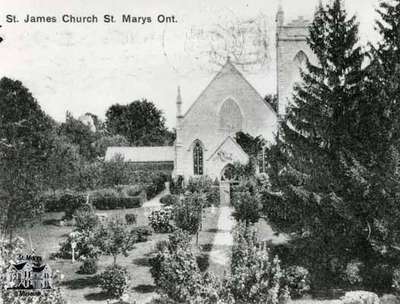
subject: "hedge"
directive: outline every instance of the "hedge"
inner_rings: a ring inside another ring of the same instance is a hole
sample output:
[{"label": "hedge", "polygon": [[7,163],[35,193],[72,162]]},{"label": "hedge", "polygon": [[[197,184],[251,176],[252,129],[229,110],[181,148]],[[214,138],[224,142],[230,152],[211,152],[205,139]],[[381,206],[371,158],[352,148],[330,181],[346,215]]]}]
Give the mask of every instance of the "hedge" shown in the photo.
[{"label": "hedge", "polygon": [[105,196],[103,197],[99,197],[95,198],[91,201],[94,207],[99,210],[124,209],[122,208],[138,208],[142,206],[143,204],[143,198],[139,196],[133,197],[117,197]]}]

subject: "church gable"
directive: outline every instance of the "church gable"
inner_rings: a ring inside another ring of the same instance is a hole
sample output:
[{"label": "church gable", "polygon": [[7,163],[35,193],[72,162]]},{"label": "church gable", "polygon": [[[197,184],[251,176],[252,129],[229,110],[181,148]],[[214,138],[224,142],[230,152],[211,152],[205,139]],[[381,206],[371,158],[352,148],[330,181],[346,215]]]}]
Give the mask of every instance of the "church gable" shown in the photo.
[{"label": "church gable", "polygon": [[276,121],[276,114],[270,105],[266,103],[258,93],[248,82],[229,60],[214,78],[196,100],[184,116],[182,123],[183,127],[187,125],[205,126],[209,129],[221,130],[244,131],[258,135],[262,134],[266,127],[275,125]]}]

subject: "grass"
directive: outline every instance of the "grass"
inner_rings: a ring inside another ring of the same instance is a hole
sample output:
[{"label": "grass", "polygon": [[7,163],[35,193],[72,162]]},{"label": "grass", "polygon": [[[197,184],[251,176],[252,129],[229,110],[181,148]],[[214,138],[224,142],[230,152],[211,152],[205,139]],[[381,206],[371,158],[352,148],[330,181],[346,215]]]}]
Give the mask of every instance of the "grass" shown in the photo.
[{"label": "grass", "polygon": [[[57,252],[61,241],[72,231],[74,227],[58,226],[58,220],[62,218],[63,213],[47,213],[41,223],[28,230],[20,231],[19,235],[27,241],[29,248],[30,238],[37,254],[42,256],[54,271],[58,270],[65,276],[60,283],[62,291],[68,303],[80,303],[85,304],[94,303],[103,304],[107,303],[108,297],[96,285],[95,275],[83,275],[77,273],[81,263],[61,259],[55,260],[49,260],[50,254]],[[149,259],[157,242],[168,238],[168,234],[160,234],[154,233],[146,243],[138,243],[134,249],[130,252],[128,257],[118,256],[117,263],[127,268],[132,278],[131,287],[129,291],[129,301],[139,303],[147,303],[158,295],[150,271]],[[197,246],[195,235],[192,241],[193,251],[197,257],[201,270],[206,270],[221,276],[229,269],[225,266],[209,261],[209,255],[215,235],[218,230],[217,226],[219,214],[219,209],[206,208],[203,215],[203,227],[199,234],[199,242]],[[102,211],[98,213],[106,214],[109,218],[115,216],[123,217],[127,213],[133,213],[137,214],[138,225],[148,225],[147,217],[150,209],[142,207],[134,209]],[[287,241],[286,236],[276,234],[263,219],[257,225],[260,240],[268,240],[275,244]],[[292,301],[297,304],[337,304],[338,300],[325,300],[308,298]],[[99,266],[98,273],[102,272],[107,266],[112,264],[112,257],[102,256],[99,260]],[[217,250],[230,251],[230,246],[219,245]]]},{"label": "grass", "polygon": [[[107,303],[107,297],[96,285],[95,275],[83,275],[77,273],[80,266],[80,262],[71,263],[71,260],[58,259],[54,260],[49,259],[50,255],[58,251],[60,242],[64,240],[73,229],[71,226],[59,226],[58,223],[64,213],[56,213],[46,213],[41,224],[38,224],[29,229],[22,230],[17,233],[26,240],[28,249],[32,241],[32,247],[36,249],[36,254],[41,255],[50,266],[53,272],[57,270],[64,276],[60,284],[62,291],[66,299],[70,303],[80,303],[85,304],[92,303],[96,303],[100,304]],[[130,252],[128,257],[120,256],[118,258],[117,263],[127,268],[131,276],[132,280],[131,288],[129,292],[131,302],[134,300],[138,303],[145,303],[157,295],[154,283],[150,273],[150,267],[149,260],[157,242],[168,238],[168,234],[160,234],[154,233],[147,242],[137,244],[134,249]],[[217,226],[218,216],[218,209],[207,208],[204,212],[203,228],[199,235],[199,243],[198,247],[193,236],[193,250],[204,269],[208,268],[208,255],[209,249],[213,241]],[[108,218],[115,216],[124,217],[126,213],[133,213],[137,214],[137,226],[148,225],[147,217],[150,212],[148,208],[143,207],[134,209],[99,211],[98,213],[106,214]],[[106,266],[112,264],[112,258],[107,256],[101,256],[98,264],[99,266],[98,273],[102,272]],[[214,272],[216,269],[207,269]]]}]

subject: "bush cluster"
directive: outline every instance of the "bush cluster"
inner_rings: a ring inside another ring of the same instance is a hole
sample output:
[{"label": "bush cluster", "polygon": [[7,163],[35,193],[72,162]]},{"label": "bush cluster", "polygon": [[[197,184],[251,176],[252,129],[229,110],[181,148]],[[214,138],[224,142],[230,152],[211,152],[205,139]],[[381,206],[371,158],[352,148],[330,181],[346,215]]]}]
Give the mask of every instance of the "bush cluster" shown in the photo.
[{"label": "bush cluster", "polygon": [[137,215],[133,213],[129,213],[125,214],[125,220],[128,225],[133,225],[137,223]]},{"label": "bush cluster", "polygon": [[109,295],[113,297],[117,298],[122,296],[126,290],[129,284],[130,278],[126,268],[118,265],[113,265],[107,267],[104,272],[99,275],[98,281],[99,287]]},{"label": "bush cluster", "polygon": [[171,224],[172,216],[171,211],[167,209],[162,209],[160,210],[153,210],[149,216],[149,225],[153,228],[155,232],[160,233],[168,233],[172,231],[173,229],[173,225]]},{"label": "bush cluster", "polygon": [[96,273],[98,268],[97,263],[97,259],[91,258],[88,258],[84,259],[82,264],[79,269],[79,273],[82,274],[94,274]]},{"label": "bush cluster", "polygon": [[171,194],[167,194],[160,198],[160,203],[167,207],[167,206],[171,206],[175,204],[179,199],[180,198],[176,195]]}]

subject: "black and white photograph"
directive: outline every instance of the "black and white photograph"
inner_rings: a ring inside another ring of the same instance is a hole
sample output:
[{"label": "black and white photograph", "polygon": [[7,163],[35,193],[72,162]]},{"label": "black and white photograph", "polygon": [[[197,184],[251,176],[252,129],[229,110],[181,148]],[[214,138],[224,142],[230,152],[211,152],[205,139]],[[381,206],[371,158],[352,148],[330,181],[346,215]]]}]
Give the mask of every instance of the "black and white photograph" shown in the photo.
[{"label": "black and white photograph", "polygon": [[400,0],[0,0],[0,304],[400,304]]}]

